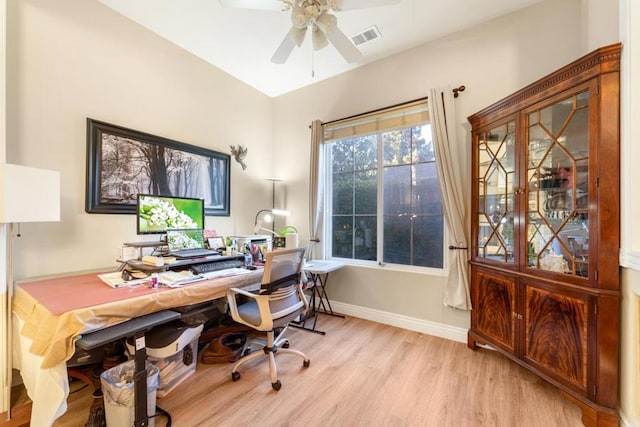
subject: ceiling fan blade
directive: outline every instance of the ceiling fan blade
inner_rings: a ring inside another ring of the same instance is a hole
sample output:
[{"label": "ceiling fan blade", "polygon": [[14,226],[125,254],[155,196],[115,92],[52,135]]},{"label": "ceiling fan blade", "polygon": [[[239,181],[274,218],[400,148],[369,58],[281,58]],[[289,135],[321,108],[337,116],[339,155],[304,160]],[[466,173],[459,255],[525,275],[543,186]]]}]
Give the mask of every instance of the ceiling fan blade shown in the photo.
[{"label": "ceiling fan blade", "polygon": [[319,16],[316,20],[316,24],[325,34],[327,38],[334,46],[348,63],[354,62],[361,57],[361,52],[355,47],[351,41],[337,26],[337,18],[333,15],[326,13]]},{"label": "ceiling fan blade", "polygon": [[365,8],[383,6],[392,5],[400,3],[400,0],[336,0],[337,10],[349,10]]},{"label": "ceiling fan blade", "polygon": [[219,3],[224,7],[241,8],[246,9],[269,10],[280,11],[284,9],[284,3],[280,0],[219,0]]},{"label": "ceiling fan blade", "polygon": [[348,63],[356,62],[362,55],[360,51],[353,45],[351,41],[340,29],[336,28],[336,29],[329,33],[325,33],[328,39],[344,58]]},{"label": "ceiling fan blade", "polygon": [[306,28],[302,29],[299,29],[295,27],[292,27],[284,38],[272,57],[271,62],[278,64],[284,64],[287,60],[296,45],[299,46],[301,45],[304,39],[306,32]]}]

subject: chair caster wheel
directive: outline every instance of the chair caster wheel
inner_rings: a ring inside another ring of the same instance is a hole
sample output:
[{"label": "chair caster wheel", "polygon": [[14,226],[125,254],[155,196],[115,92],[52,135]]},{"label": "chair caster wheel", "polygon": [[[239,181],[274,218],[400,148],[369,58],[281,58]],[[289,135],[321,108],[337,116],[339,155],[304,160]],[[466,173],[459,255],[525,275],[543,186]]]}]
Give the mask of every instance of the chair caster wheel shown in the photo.
[{"label": "chair caster wheel", "polygon": [[231,377],[233,382],[235,382],[239,380],[241,376],[239,372],[232,372]]},{"label": "chair caster wheel", "polygon": [[284,341],[281,347],[284,348],[289,348],[290,346],[290,345],[289,341],[285,341],[285,343]]},{"label": "chair caster wheel", "polygon": [[303,361],[303,367],[308,368],[310,365],[310,359],[307,359]]},{"label": "chair caster wheel", "polygon": [[280,381],[279,380],[274,383],[272,383],[272,388],[277,391],[280,390],[282,385]]}]

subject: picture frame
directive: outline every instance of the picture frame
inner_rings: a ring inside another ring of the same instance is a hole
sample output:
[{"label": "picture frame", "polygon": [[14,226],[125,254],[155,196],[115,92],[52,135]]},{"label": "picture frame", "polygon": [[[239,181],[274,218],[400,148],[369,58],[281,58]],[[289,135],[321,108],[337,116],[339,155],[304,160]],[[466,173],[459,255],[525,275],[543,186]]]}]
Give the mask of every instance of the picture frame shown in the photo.
[{"label": "picture frame", "polygon": [[165,196],[200,198],[205,200],[205,216],[230,216],[230,155],[158,136],[87,118],[87,150],[86,195],[85,209],[87,213],[124,214],[135,214],[137,193]]},{"label": "picture frame", "polygon": [[219,249],[224,249],[226,246],[224,240],[224,238],[220,236],[215,236],[217,237],[210,237],[206,240],[208,240],[208,246],[209,248],[214,250]]}]

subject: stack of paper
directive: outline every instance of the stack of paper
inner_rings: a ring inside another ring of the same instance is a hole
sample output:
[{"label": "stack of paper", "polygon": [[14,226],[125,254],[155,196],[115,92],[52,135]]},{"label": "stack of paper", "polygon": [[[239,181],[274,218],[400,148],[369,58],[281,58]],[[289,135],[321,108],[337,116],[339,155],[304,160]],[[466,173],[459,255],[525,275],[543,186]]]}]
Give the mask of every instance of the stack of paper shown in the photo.
[{"label": "stack of paper", "polygon": [[185,270],[183,271],[166,271],[158,274],[158,283],[170,287],[175,287],[179,286],[196,281],[202,280],[206,279],[202,276],[193,274],[190,270]]}]

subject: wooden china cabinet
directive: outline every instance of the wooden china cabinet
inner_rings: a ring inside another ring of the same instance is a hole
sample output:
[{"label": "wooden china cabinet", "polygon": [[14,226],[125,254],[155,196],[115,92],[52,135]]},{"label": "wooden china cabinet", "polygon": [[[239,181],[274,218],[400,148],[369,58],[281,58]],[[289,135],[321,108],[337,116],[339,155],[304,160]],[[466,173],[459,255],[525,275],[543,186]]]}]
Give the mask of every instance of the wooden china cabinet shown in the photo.
[{"label": "wooden china cabinet", "polygon": [[473,139],[471,292],[473,307],[467,345],[474,350],[478,344],[488,344],[559,388],[564,394],[582,408],[584,425],[617,426],[619,327],[619,77],[621,44],[598,49],[498,102],[469,117]]}]

